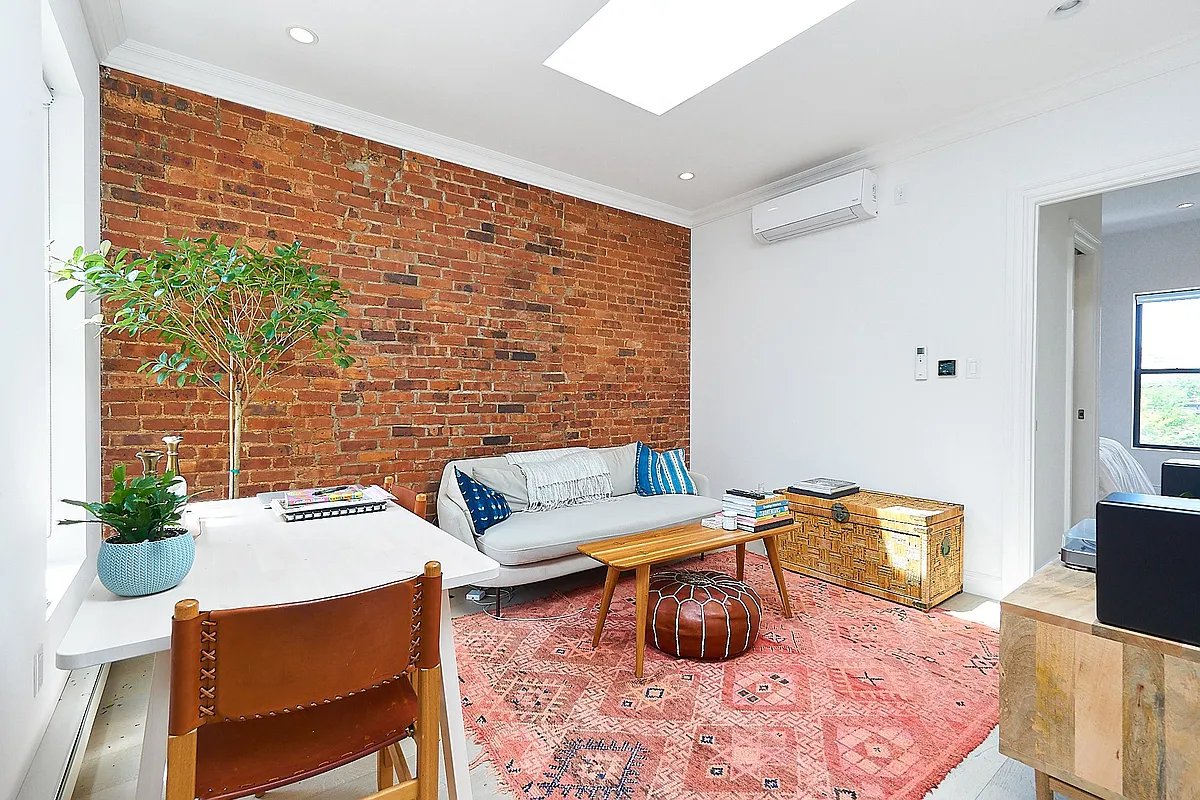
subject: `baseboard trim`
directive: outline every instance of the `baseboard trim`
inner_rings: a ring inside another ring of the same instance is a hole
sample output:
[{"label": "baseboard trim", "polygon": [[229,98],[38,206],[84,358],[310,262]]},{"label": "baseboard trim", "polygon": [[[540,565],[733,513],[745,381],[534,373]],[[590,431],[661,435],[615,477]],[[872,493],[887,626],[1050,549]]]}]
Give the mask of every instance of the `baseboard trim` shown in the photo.
[{"label": "baseboard trim", "polygon": [[1002,582],[1000,576],[964,570],[964,591],[990,599],[997,600],[1001,599],[1003,595]]},{"label": "baseboard trim", "polygon": [[109,664],[71,671],[17,796],[15,800],[71,800],[93,725],[109,673]]}]

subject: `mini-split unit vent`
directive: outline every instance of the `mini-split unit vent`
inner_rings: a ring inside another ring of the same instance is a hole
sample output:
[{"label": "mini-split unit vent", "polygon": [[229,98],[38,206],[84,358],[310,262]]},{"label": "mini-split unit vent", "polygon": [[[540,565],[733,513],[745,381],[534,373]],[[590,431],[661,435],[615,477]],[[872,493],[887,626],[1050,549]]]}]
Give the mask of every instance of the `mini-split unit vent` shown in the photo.
[{"label": "mini-split unit vent", "polygon": [[817,232],[853,222],[874,218],[878,213],[877,181],[874,172],[864,169],[797,190],[752,207],[752,228],[755,237],[767,244],[794,237]]}]

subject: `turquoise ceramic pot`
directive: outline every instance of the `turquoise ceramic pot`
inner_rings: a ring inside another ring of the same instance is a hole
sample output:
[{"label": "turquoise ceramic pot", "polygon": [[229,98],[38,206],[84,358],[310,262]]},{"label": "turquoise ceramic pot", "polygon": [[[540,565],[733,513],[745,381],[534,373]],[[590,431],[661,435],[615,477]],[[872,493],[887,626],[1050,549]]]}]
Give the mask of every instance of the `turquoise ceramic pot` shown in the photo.
[{"label": "turquoise ceramic pot", "polygon": [[188,573],[194,563],[195,549],[194,539],[186,530],[177,535],[153,541],[131,544],[102,543],[97,559],[97,573],[102,584],[115,594],[128,597],[147,595],[167,590],[179,584]]}]

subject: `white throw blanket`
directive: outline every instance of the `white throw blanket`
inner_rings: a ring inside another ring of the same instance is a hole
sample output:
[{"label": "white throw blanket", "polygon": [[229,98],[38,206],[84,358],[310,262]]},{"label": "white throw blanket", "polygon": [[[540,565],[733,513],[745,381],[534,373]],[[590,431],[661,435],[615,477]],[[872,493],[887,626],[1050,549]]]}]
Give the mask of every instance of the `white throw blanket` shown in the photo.
[{"label": "white throw blanket", "polygon": [[527,511],[536,512],[567,506],[594,503],[611,497],[613,489],[608,467],[603,458],[596,453],[583,448],[564,454],[560,452],[550,459],[542,452],[516,453],[506,455],[507,460],[521,469],[526,478],[529,500]]},{"label": "white throw blanket", "polygon": [[509,463],[518,466],[526,464],[552,461],[568,455],[585,452],[589,448],[581,447],[569,447],[544,450],[510,453],[505,456]]},{"label": "white throw blanket", "polygon": [[1157,494],[1143,467],[1123,445],[1112,439],[1099,437],[1099,457],[1100,461],[1098,473],[1099,494],[1101,498],[1113,491],[1147,494]]}]

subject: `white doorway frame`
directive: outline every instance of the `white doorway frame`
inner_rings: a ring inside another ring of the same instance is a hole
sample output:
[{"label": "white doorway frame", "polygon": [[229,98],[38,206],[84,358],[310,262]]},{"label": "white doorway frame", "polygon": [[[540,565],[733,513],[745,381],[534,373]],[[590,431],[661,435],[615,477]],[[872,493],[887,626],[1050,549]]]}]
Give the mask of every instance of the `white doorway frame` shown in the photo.
[{"label": "white doorway frame", "polygon": [[[1072,312],[1075,317],[1079,314],[1077,288],[1081,269],[1090,271],[1093,291],[1091,306],[1093,341],[1085,353],[1094,360],[1092,390],[1086,398],[1085,414],[1090,414],[1098,438],[1098,394],[1100,349],[1100,296],[1101,286],[1098,273],[1098,256],[1102,246],[1100,237],[1076,219],[1070,219],[1075,253],[1071,266]],[[1081,405],[1081,398],[1076,395],[1075,372],[1080,354],[1076,323],[1073,318],[1068,339],[1068,357],[1065,365],[1071,386],[1067,399],[1067,406],[1064,412],[1067,416],[1065,463],[1069,471],[1065,484],[1064,513],[1064,532],[1075,523],[1077,481],[1080,464],[1075,452],[1077,433],[1076,415]],[[1093,498],[1096,493],[1096,469],[1098,458],[1097,444],[1093,443],[1088,495]],[[1089,500],[1090,507],[1095,501]]]},{"label": "white doorway frame", "polygon": [[1011,407],[1010,470],[1003,487],[1004,505],[1004,530],[1013,532],[1008,540],[1016,545],[1004,548],[1001,569],[1002,590],[1007,594],[1034,572],[1034,445],[1036,278],[1039,209],[1044,206],[1200,172],[1200,149],[1193,148],[1146,161],[1131,163],[1100,172],[1071,177],[1055,182],[1011,191],[1009,199],[1006,312],[1010,357],[1007,362],[1013,365]]}]

